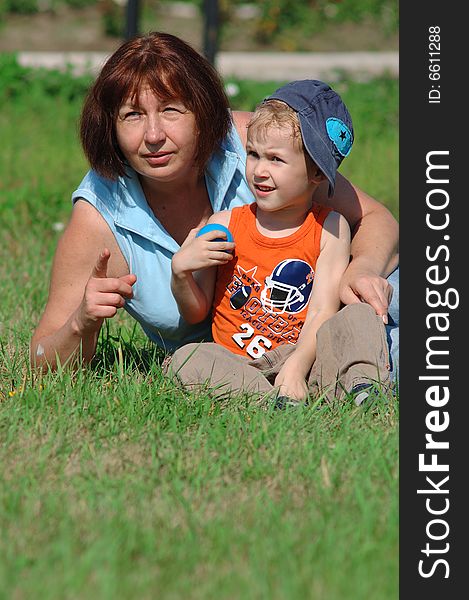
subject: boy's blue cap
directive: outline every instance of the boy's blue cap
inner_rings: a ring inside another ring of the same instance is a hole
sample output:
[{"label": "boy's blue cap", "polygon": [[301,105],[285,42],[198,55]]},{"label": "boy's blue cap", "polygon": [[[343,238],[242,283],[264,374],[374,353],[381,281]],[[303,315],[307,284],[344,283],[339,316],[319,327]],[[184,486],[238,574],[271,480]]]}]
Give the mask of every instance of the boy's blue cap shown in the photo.
[{"label": "boy's blue cap", "polygon": [[352,147],[354,136],[351,116],[339,95],[326,84],[318,80],[302,80],[291,82],[279,88],[265,100],[280,100],[289,105],[298,115],[304,147],[310,156],[327,178],[329,182],[329,196],[333,195],[335,183],[336,172],[344,157],[348,155]]}]

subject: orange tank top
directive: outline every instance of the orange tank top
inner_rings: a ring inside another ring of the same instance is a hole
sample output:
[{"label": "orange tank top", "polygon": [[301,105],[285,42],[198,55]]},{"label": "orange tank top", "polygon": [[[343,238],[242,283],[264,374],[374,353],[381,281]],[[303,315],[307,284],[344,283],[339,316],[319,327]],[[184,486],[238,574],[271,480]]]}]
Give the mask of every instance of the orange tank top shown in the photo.
[{"label": "orange tank top", "polygon": [[320,247],[322,226],[331,209],[314,203],[304,223],[294,234],[281,238],[269,238],[258,232],[256,224],[256,203],[232,209],[229,227],[236,244],[234,259],[218,269],[212,316],[212,333],[214,341],[235,353],[252,359],[260,357],[266,351],[285,343],[296,344],[305,319],[312,289]]}]

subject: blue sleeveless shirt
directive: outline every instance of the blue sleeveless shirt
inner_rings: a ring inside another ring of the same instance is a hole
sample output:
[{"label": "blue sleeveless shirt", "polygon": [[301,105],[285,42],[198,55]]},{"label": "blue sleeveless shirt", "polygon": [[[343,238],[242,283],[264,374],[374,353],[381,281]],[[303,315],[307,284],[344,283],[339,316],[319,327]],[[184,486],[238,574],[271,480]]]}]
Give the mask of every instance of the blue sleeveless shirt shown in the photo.
[{"label": "blue sleeveless shirt", "polygon": [[[130,168],[127,175],[114,181],[101,177],[94,171],[90,170],[72,195],[72,202],[84,199],[96,208],[110,228],[129,267],[130,272],[136,274],[137,282],[133,287],[134,297],[125,304],[126,311],[138,321],[149,338],[164,349],[170,352],[187,343],[202,340],[211,340],[210,317],[196,325],[187,324],[180,315],[170,288],[171,270],[171,259],[180,246],[168,233],[148,206],[137,174]],[[221,149],[212,155],[205,172],[205,182],[212,207],[215,212],[250,203],[254,200],[245,179],[245,169],[246,153],[234,125],[222,144]]]}]

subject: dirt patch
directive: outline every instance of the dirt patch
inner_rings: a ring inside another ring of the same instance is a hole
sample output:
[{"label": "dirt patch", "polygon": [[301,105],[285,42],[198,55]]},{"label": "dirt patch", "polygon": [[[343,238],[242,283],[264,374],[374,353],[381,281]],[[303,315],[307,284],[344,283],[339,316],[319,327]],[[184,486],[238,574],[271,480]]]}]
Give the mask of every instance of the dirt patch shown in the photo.
[{"label": "dirt patch", "polygon": [[97,7],[90,7],[79,10],[74,10],[67,7],[63,7],[56,13],[48,13],[32,15],[10,15],[0,31],[0,51],[6,52],[15,51],[97,51],[111,52],[118,47],[120,40],[104,35],[100,12]]},{"label": "dirt patch", "polygon": [[[0,27],[0,52],[27,51],[94,51],[111,52],[117,48],[122,40],[105,34],[102,16],[102,8],[98,5],[76,10],[66,6],[60,6],[55,13],[45,13],[33,15],[9,15]],[[301,50],[322,52],[398,50],[398,33],[386,37],[374,23],[332,25],[303,42]],[[175,15],[158,9],[150,17],[146,16],[142,31],[156,30],[169,32],[181,37],[200,51],[202,50],[203,24],[201,15]],[[225,26],[220,40],[220,49],[224,51],[286,51],[294,49],[284,46],[268,47],[257,44],[254,37],[254,22],[252,18],[237,18]]]}]

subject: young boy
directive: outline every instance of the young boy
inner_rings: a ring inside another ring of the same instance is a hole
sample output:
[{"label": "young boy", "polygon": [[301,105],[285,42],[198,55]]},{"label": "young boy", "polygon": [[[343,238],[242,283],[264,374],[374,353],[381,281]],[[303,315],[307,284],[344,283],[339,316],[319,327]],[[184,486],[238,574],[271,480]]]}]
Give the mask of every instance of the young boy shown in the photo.
[{"label": "young boy", "polygon": [[316,335],[320,326],[340,309],[339,282],[349,262],[350,248],[350,229],[344,217],[328,208],[316,204],[311,200],[316,187],[327,177],[330,196],[334,188],[337,167],[351,150],[354,133],[350,115],[339,95],[323,82],[311,80],[293,82],[280,88],[258,107],[248,125],[246,175],[249,186],[255,198],[255,203],[213,214],[209,221],[229,228],[235,242],[219,241],[227,235],[216,230],[197,237],[194,229],[172,259],[172,290],[183,318],[190,323],[202,321],[212,310],[212,331],[214,343],[190,344],[176,351],[171,362],[172,370],[187,387],[209,381],[218,395],[242,391],[265,393],[274,391],[284,398],[300,402],[308,397],[308,376],[316,357]]}]

